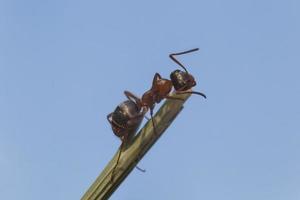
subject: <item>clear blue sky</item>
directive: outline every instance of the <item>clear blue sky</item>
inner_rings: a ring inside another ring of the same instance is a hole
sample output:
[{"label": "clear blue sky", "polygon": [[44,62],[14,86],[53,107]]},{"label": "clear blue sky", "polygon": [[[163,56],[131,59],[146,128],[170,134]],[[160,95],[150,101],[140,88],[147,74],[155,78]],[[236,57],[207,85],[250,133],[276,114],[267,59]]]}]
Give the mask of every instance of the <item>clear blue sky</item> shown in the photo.
[{"label": "clear blue sky", "polygon": [[300,3],[296,0],[247,0],[243,1],[233,0],[224,1],[220,0],[203,1],[197,0],[127,1],[29,0],[0,0],[0,199],[18,200],[53,199],[64,200],[79,199],[93,182],[120,145],[120,141],[114,136],[105,117],[117,104],[125,99],[122,91],[129,90],[138,95],[149,89],[155,71],[166,77],[177,67],[168,57],[169,53],[199,47],[200,51],[181,58],[199,82],[195,89],[208,95],[207,101],[197,96],[190,98],[181,114],[141,162],[139,166],[148,170],[145,174],[135,170],[110,199],[150,200],[161,199],[251,200],[255,199],[300,200],[300,77],[300,11]]}]

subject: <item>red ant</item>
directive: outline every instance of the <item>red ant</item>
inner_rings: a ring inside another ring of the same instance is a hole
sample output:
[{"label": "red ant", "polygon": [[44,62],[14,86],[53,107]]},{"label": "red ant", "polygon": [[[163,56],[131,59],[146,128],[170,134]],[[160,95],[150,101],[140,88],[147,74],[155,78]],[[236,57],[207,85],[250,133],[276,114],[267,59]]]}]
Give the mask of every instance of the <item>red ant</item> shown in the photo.
[{"label": "red ant", "polygon": [[140,125],[144,116],[146,112],[150,109],[151,119],[155,134],[156,132],[155,124],[153,118],[153,111],[156,103],[160,103],[162,99],[167,99],[184,100],[178,97],[170,96],[173,85],[176,94],[188,94],[186,93],[197,94],[207,98],[203,93],[191,91],[187,91],[196,85],[195,79],[187,70],[174,56],[185,54],[199,50],[198,48],[186,51],[177,53],[169,54],[170,58],[184,69],[184,71],[178,70],[173,71],[170,76],[171,80],[166,79],[161,77],[162,76],[158,73],[155,74],[152,82],[152,86],[150,90],[146,91],[143,95],[141,99],[137,97],[129,91],[124,92],[125,96],[130,100],[125,101],[118,105],[114,112],[109,114],[107,118],[111,125],[114,133],[122,140],[122,142],[116,164],[113,169],[112,176],[113,181],[113,175],[119,161],[123,145],[127,142],[129,138],[133,136]]}]

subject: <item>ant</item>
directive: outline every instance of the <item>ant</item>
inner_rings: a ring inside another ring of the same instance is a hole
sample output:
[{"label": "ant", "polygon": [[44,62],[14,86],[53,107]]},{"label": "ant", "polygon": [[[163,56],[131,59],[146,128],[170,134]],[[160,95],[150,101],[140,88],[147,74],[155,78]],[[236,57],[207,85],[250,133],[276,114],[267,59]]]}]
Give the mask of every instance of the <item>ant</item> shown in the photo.
[{"label": "ant", "polygon": [[[178,97],[170,96],[173,86],[176,94],[188,94],[186,93],[202,95],[206,99],[206,95],[200,92],[190,91],[189,90],[196,85],[196,81],[192,75],[188,73],[187,69],[174,57],[177,56],[200,50],[197,48],[186,51],[177,53],[170,54],[169,57],[176,63],[184,69],[184,71],[178,70],[173,71],[170,76],[171,80],[166,79],[161,77],[162,76],[158,73],[155,74],[152,82],[152,87],[147,91],[143,94],[141,99],[136,96],[128,91],[123,92],[128,99],[117,106],[114,112],[107,115],[107,119],[111,125],[113,130],[114,134],[120,138],[122,142],[121,145],[120,150],[115,167],[113,168],[113,172],[114,172],[118,164],[123,146],[129,139],[129,138],[133,137],[141,123],[147,111],[150,110],[151,119],[155,134],[157,133],[155,124],[153,118],[153,111],[156,103],[160,103],[164,99],[184,100]],[[139,170],[144,171],[142,170],[137,167]],[[113,174],[112,179],[113,181]]]},{"label": "ant", "polygon": [[206,95],[200,92],[189,91],[192,87],[196,86],[196,82],[194,78],[187,70],[175,57],[176,56],[185,54],[200,50],[197,48],[189,50],[177,53],[173,53],[169,55],[172,60],[184,69],[184,71],[178,70],[173,71],[170,75],[171,80],[166,79],[161,77],[162,76],[158,73],[155,74],[152,83],[152,87],[142,95],[142,98],[140,99],[130,92],[125,91],[128,98],[132,98],[136,100],[138,107],[146,109],[146,113],[149,109],[152,123],[154,129],[154,133],[156,133],[156,127],[153,118],[153,111],[156,103],[160,103],[164,99],[184,100],[175,96],[170,96],[170,91],[171,93],[173,86],[176,94],[187,94],[187,93],[200,95],[206,98]]}]

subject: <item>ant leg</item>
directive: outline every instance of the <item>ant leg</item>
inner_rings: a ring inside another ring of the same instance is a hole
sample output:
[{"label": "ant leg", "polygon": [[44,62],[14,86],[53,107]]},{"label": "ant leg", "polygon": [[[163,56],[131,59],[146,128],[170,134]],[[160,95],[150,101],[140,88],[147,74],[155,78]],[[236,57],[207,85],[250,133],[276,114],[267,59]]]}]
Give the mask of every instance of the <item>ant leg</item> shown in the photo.
[{"label": "ant leg", "polygon": [[128,91],[124,91],[125,96],[129,99],[127,100],[133,101],[137,103],[138,102],[140,102],[140,98],[135,95],[132,93]]},{"label": "ant leg", "polygon": [[171,59],[185,70],[186,73],[188,73],[187,69],[183,66],[184,65],[180,63],[175,57],[176,56],[185,54],[190,53],[196,51],[200,50],[198,49],[200,48],[194,48],[196,49],[192,49],[190,50],[177,53],[173,53],[169,55],[170,59]]},{"label": "ant leg", "polygon": [[128,100],[135,102],[138,107],[140,108],[141,106],[141,99],[136,96],[132,93],[128,91],[124,91],[125,96],[129,99]]},{"label": "ant leg", "polygon": [[153,108],[150,108],[150,113],[152,124],[154,130],[154,134],[157,135],[156,127],[153,116]]},{"label": "ant leg", "polygon": [[[128,124],[136,124],[135,120],[136,121],[139,121],[140,118],[144,116],[144,117],[147,117],[143,115],[146,115],[144,114],[148,111],[146,107],[143,107],[143,108],[142,112],[141,112],[134,116],[130,116],[131,120],[128,121]],[[144,173],[147,171],[143,169],[138,166],[135,166],[135,168]]]},{"label": "ant leg", "polygon": [[[135,122],[139,120],[139,118],[140,118],[145,115],[145,114],[147,111],[146,107],[145,109],[144,107],[143,111],[135,116],[130,116],[131,119],[128,121],[128,125],[132,124],[132,125],[137,123]],[[135,166],[135,168],[144,173],[147,171],[137,166]],[[113,167],[116,168],[116,167],[117,166]],[[126,140],[125,138],[124,140]],[[112,178],[113,180],[113,177]]]},{"label": "ant leg", "polygon": [[144,173],[146,172],[146,170],[141,168],[137,166],[135,166],[135,168]]},{"label": "ant leg", "polygon": [[123,144],[124,146],[125,141],[122,141],[118,155],[116,163],[113,169],[112,168],[111,178],[111,182],[113,182],[115,174],[114,174],[120,159],[122,150],[123,148]]}]

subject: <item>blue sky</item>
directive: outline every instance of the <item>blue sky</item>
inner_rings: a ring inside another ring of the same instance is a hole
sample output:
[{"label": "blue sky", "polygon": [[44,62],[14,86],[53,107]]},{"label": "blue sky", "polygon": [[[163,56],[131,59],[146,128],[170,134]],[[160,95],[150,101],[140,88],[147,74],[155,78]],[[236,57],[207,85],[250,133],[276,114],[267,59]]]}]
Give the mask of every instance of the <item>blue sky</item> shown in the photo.
[{"label": "blue sky", "polygon": [[0,199],[50,199],[79,199],[96,178],[120,145],[120,141],[114,136],[105,117],[116,105],[125,99],[123,91],[128,90],[140,96],[149,88],[154,74],[158,72],[165,78],[178,67],[167,57],[169,53],[200,47],[200,51],[180,58],[198,81],[195,90],[204,92],[208,96],[207,101],[195,95],[187,102],[183,111],[172,125],[138,165],[148,171],[143,174],[135,169],[110,199],[116,200],[121,199],[164,199],[250,200],[254,199],[295,200],[300,199],[300,105],[300,62],[299,58],[300,34],[300,3],[296,0],[276,1],[258,0],[199,1],[195,0],[137,1],[88,1],[68,0],[36,1],[0,0],[0,194]]}]

